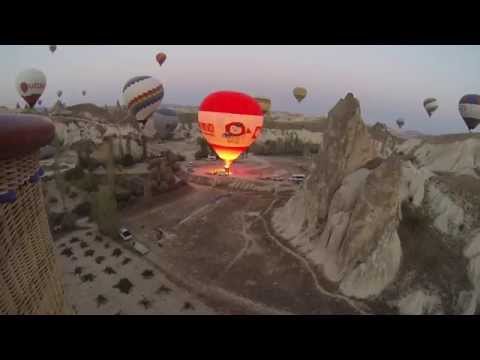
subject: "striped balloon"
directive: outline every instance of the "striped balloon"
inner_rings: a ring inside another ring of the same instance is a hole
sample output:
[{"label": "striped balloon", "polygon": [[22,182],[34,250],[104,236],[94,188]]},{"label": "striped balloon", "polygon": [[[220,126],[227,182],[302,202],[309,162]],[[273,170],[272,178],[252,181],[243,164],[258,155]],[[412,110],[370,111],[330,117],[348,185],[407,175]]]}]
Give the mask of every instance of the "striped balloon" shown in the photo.
[{"label": "striped balloon", "polygon": [[426,110],[429,117],[438,109],[438,103],[436,99],[434,98],[426,98],[423,103],[425,110]]},{"label": "striped balloon", "polygon": [[462,97],[459,102],[459,111],[467,127],[470,131],[474,129],[479,125],[480,121],[480,95],[473,94],[469,94]]},{"label": "striped balloon", "polygon": [[155,78],[148,76],[138,76],[127,81],[122,91],[124,104],[126,105],[129,111],[138,121],[144,125],[149,118],[159,107],[164,95],[164,89],[162,84]]}]

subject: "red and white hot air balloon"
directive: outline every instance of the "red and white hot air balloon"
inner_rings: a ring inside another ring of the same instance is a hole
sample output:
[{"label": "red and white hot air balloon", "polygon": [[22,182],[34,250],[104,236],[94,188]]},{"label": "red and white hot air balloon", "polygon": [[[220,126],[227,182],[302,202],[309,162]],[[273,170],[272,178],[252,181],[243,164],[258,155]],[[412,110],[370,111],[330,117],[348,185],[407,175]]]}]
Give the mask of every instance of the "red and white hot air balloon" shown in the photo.
[{"label": "red and white hot air balloon", "polygon": [[216,153],[225,163],[225,169],[228,174],[232,162],[236,159],[251,146],[260,135],[263,124],[263,112],[257,101],[249,95],[243,93],[231,91],[221,91],[212,93],[205,98],[199,108],[198,118],[200,130],[208,143]]},{"label": "red and white hot air balloon", "polygon": [[17,75],[16,82],[16,86],[17,90],[20,95],[26,102],[30,108],[33,108],[43,93],[46,87],[46,78],[43,72],[39,70],[35,69],[27,69]]}]

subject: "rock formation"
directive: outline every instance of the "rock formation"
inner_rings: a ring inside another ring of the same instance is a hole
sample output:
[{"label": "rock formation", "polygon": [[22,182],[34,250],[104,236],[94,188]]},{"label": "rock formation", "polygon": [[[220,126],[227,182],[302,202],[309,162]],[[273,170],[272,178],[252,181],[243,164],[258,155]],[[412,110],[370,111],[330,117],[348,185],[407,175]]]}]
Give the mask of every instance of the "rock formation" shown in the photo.
[{"label": "rock formation", "polygon": [[284,236],[293,240],[314,264],[319,266],[328,279],[339,284],[341,289],[345,294],[362,298],[377,294],[393,279],[399,266],[401,255],[400,243],[396,230],[400,217],[399,187],[401,175],[399,158],[394,155],[383,162],[367,127],[362,121],[359,102],[352,94],[347,94],[328,114],[327,129],[324,135],[323,144],[315,161],[314,167],[303,188],[286,205],[275,213],[274,220],[278,232]]}]

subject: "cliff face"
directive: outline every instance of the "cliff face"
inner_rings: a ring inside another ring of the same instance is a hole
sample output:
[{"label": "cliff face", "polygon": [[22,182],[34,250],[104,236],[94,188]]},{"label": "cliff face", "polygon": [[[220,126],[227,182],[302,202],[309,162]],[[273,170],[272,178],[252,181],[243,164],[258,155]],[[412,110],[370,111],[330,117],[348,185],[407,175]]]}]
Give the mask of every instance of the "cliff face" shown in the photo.
[{"label": "cliff face", "polygon": [[360,103],[351,93],[340,100],[328,114],[327,128],[324,134],[323,145],[314,163],[313,169],[304,186],[286,205],[275,213],[273,221],[277,231],[286,238],[290,238],[311,261],[320,267],[327,278],[338,283],[345,294],[363,298],[379,292],[393,279],[400,263],[401,251],[398,235],[396,231],[400,217],[400,206],[399,191],[401,174],[399,157],[391,157],[383,162],[375,143],[361,117]]}]

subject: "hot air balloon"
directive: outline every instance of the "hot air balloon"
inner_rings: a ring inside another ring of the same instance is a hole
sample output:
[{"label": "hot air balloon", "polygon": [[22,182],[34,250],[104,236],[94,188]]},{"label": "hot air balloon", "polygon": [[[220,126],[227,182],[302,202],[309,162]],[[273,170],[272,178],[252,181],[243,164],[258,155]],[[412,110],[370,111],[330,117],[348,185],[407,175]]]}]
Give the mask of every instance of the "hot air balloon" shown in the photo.
[{"label": "hot air balloon", "polygon": [[400,118],[396,120],[396,122],[398,126],[400,129],[404,126],[405,122],[403,118]]},{"label": "hot air balloon", "polygon": [[255,99],[259,104],[262,110],[263,114],[265,114],[269,112],[271,107],[271,100],[265,97],[255,97]]},{"label": "hot air balloon", "polygon": [[210,94],[204,99],[199,108],[198,118],[200,130],[208,143],[222,160],[224,160],[226,173],[228,174],[232,163],[235,160],[259,137],[263,126],[263,113],[261,108],[257,101],[249,95],[238,92],[230,91],[218,91]]},{"label": "hot air balloon", "polygon": [[122,91],[124,104],[125,104],[130,112],[143,126],[149,118],[159,107],[164,95],[164,89],[162,84],[155,78],[148,76],[137,76],[127,81]]},{"label": "hot air balloon", "polygon": [[167,139],[171,137],[176,129],[179,122],[178,116],[176,111],[172,109],[166,108],[161,108],[152,115],[152,119],[154,127],[161,139]]},{"label": "hot air balloon", "polygon": [[35,69],[28,69],[17,75],[16,81],[16,87],[18,92],[22,98],[26,101],[30,108],[33,108],[38,100],[40,98],[46,87],[46,78],[43,72],[39,70]]},{"label": "hot air balloon", "polygon": [[467,127],[470,131],[476,128],[480,122],[480,95],[473,94],[469,94],[462,97],[459,102],[459,111]]},{"label": "hot air balloon", "polygon": [[301,87],[297,87],[293,89],[293,94],[296,99],[299,103],[305,98],[307,94],[307,90],[305,88]]},{"label": "hot air balloon", "polygon": [[59,99],[62,95],[64,93],[60,90],[58,91],[57,92],[57,96]]},{"label": "hot air balloon", "polygon": [[429,117],[438,109],[438,103],[436,99],[434,98],[426,98],[423,103],[425,110],[426,110]]},{"label": "hot air balloon", "polygon": [[56,45],[49,45],[49,50],[53,53],[56,51],[57,47]]},{"label": "hot air balloon", "polygon": [[17,107],[15,108],[20,109],[20,105],[17,101],[16,106]]},{"label": "hot air balloon", "polygon": [[156,55],[156,59],[160,66],[162,66],[165,61],[167,57],[167,55],[165,53],[161,52]]},{"label": "hot air balloon", "polygon": [[84,89],[82,92],[83,97],[84,96],[86,95],[86,91]]},{"label": "hot air balloon", "polygon": [[38,100],[38,105],[41,106],[42,104],[42,100]]}]

